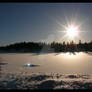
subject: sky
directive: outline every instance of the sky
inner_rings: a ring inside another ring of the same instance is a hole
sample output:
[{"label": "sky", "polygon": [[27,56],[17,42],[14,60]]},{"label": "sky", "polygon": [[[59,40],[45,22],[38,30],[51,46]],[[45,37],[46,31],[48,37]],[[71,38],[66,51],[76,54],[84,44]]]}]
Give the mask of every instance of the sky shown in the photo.
[{"label": "sky", "polygon": [[87,41],[91,41],[92,35],[92,3],[0,3],[0,45],[5,45],[17,42],[26,41],[33,41],[37,42],[42,41],[49,42],[56,41],[60,42],[64,41],[68,41],[70,39],[64,35],[67,34],[63,32],[64,28],[62,25],[68,26],[66,25],[68,24],[75,23],[76,27],[78,25],[80,25],[79,30],[80,28],[80,32],[77,38],[72,39],[76,42],[80,41],[78,40]]}]

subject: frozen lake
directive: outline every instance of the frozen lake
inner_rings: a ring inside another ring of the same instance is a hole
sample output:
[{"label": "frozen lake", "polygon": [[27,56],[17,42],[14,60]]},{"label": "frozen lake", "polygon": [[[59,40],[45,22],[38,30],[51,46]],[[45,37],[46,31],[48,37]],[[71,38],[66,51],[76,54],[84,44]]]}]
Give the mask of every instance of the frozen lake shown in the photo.
[{"label": "frozen lake", "polygon": [[[3,65],[1,65],[2,67],[1,71],[5,73],[22,73],[20,72],[29,73],[54,73],[71,74],[91,74],[92,72],[92,57],[91,52],[87,53],[82,52],[78,53],[79,52],[72,53],[68,53],[68,52],[66,53],[49,53],[41,54],[25,53],[6,53],[0,54],[0,62],[2,63],[6,63]],[[31,67],[27,67],[26,64],[32,64],[35,65]]]}]

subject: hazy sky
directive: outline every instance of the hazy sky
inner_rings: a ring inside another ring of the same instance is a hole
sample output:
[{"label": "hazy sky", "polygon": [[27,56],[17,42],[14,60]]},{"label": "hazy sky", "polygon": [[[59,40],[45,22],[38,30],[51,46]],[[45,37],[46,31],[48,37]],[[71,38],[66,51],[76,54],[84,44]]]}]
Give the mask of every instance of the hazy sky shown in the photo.
[{"label": "hazy sky", "polygon": [[59,31],[65,30],[64,29],[62,26],[62,24],[66,25],[68,21],[68,23],[74,22],[76,25],[80,25],[81,23],[80,30],[85,31],[79,33],[79,37],[75,38],[74,41],[78,41],[80,39],[83,41],[90,41],[92,37],[92,3],[71,3],[0,3],[0,45],[10,44],[11,43],[23,41],[45,41],[50,42],[55,40],[56,41],[63,41],[63,40],[67,41],[68,37],[64,37],[65,33]]}]

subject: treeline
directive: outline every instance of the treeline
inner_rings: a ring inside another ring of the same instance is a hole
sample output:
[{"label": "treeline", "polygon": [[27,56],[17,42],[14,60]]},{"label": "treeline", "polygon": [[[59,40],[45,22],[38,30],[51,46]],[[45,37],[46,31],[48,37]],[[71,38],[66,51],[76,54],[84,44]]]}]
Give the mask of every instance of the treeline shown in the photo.
[{"label": "treeline", "polygon": [[71,42],[67,42],[67,44],[65,41],[60,43],[54,41],[54,42],[48,44],[44,42],[23,42],[12,44],[5,46],[0,47],[0,51],[3,52],[3,51],[8,52],[15,52],[13,51],[18,52],[35,52],[48,51],[61,52],[65,52],[69,51],[73,52],[78,51],[92,51],[92,41],[88,42],[86,42],[82,43],[80,39],[79,42],[80,43],[76,43],[72,41]]}]

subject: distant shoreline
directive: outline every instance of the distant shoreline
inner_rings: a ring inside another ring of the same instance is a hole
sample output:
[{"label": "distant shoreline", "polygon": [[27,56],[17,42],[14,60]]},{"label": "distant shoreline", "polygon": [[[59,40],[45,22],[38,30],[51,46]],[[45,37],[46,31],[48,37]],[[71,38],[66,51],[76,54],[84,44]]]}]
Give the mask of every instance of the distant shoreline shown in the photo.
[{"label": "distant shoreline", "polygon": [[82,52],[87,53],[92,52],[92,51],[64,51],[60,52],[48,51],[35,52],[28,51],[22,52],[24,51],[0,51],[0,53],[29,53],[38,54],[51,53],[78,53]]},{"label": "distant shoreline", "polygon": [[92,52],[92,41],[88,42],[82,43],[80,39],[78,44],[77,44],[72,41],[69,43],[70,42],[65,43],[65,41],[61,43],[55,42],[50,43],[48,44],[44,42],[24,42],[16,43],[0,47],[0,53],[53,53],[68,52],[72,53],[77,52]]}]

